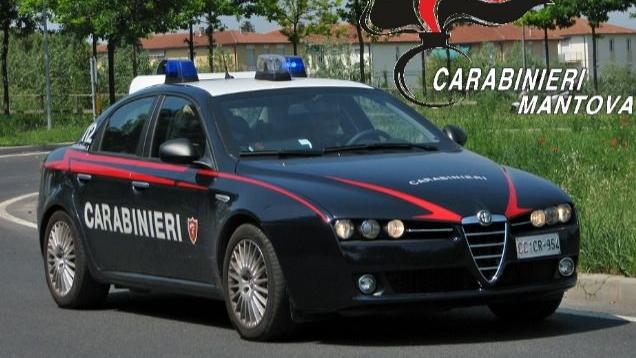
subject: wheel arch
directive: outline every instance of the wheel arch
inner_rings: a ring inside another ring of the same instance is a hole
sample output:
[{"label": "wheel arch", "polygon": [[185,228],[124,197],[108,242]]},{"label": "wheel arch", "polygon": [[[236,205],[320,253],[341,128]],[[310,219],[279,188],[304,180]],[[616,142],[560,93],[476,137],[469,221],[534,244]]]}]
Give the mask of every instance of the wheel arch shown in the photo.
[{"label": "wheel arch", "polygon": [[48,207],[42,216],[39,227],[39,244],[40,250],[43,254],[43,246],[47,228],[49,223],[50,218],[52,217],[55,212],[62,211],[70,217],[72,217],[68,210],[65,209],[62,205],[58,204],[54,204]]},{"label": "wheel arch", "polygon": [[216,256],[218,273],[220,279],[222,277],[224,260],[227,246],[232,235],[239,226],[246,224],[251,224],[263,230],[260,220],[253,213],[245,211],[240,211],[230,216],[225,222],[218,236]]}]

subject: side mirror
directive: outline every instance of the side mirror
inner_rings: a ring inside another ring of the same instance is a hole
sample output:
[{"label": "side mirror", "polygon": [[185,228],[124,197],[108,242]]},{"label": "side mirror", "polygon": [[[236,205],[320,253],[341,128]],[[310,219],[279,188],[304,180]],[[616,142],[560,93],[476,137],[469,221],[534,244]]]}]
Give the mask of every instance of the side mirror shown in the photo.
[{"label": "side mirror", "polygon": [[453,141],[461,146],[463,146],[466,144],[468,137],[464,130],[456,126],[452,125],[449,125],[443,128],[443,130],[444,134]]},{"label": "side mirror", "polygon": [[185,138],[180,138],[168,141],[167,141],[160,146],[159,155],[161,161],[173,164],[189,164],[199,159],[195,149],[190,140]]}]

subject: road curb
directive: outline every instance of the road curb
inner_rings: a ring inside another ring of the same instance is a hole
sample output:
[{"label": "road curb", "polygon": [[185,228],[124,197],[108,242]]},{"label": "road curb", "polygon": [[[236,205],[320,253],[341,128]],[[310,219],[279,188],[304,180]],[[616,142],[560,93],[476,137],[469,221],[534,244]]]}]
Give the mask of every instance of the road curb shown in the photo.
[{"label": "road curb", "polygon": [[19,154],[33,152],[48,152],[56,149],[62,147],[68,146],[74,144],[71,142],[69,143],[61,143],[41,145],[23,146],[0,147],[0,155],[6,155]]},{"label": "road curb", "polygon": [[611,305],[629,306],[636,307],[636,278],[631,278],[601,274],[580,274],[576,286],[566,293],[567,300],[581,301],[593,303],[599,303]]}]

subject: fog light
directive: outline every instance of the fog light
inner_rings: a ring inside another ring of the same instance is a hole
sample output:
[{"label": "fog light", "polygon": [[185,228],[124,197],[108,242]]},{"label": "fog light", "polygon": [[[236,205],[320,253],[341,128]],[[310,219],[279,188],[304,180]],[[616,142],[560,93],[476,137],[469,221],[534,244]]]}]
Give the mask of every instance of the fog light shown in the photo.
[{"label": "fog light", "polygon": [[531,213],[531,221],[534,227],[540,227],[538,228],[545,226],[546,222],[546,215],[544,211],[542,210],[537,210]]},{"label": "fog light", "polygon": [[404,235],[405,229],[404,223],[400,220],[391,220],[387,225],[386,230],[389,236],[394,239],[398,239]]},{"label": "fog light", "polygon": [[545,210],[546,222],[549,225],[553,225],[559,222],[559,216],[558,211],[556,207],[551,207]]},{"label": "fog light", "polygon": [[568,257],[561,259],[558,266],[560,274],[565,277],[569,277],[572,276],[575,270],[575,265],[573,259],[569,257]]},{"label": "fog light", "polygon": [[376,239],[379,235],[381,228],[379,223],[375,220],[366,220],[361,223],[359,230],[361,234],[367,239],[371,240]]},{"label": "fog light", "polygon": [[358,287],[361,292],[366,295],[369,295],[374,293],[377,287],[376,280],[374,276],[370,274],[363,274],[358,280]]},{"label": "fog light", "polygon": [[566,204],[562,204],[557,207],[559,221],[562,223],[566,223],[570,221],[572,214],[572,208],[570,205]]},{"label": "fog light", "polygon": [[334,225],[335,231],[338,237],[343,240],[347,240],[351,238],[353,236],[355,229],[355,225],[349,220],[337,220]]}]

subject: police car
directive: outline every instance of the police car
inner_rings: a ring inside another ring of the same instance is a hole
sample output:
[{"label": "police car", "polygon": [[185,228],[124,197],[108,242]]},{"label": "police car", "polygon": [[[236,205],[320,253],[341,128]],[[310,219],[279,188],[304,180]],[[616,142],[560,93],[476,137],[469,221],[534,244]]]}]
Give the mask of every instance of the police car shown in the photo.
[{"label": "police car", "polygon": [[164,74],[135,79],[129,96],[112,106],[90,127],[76,145],[51,152],[43,165],[38,211],[40,242],[48,287],[59,307],[74,308],[93,306],[105,300],[111,285],[154,292],[170,292],[224,300],[232,323],[245,339],[268,340],[288,334],[297,324],[327,314],[360,314],[392,309],[486,305],[503,319],[535,320],[549,316],[559,307],[564,291],[575,285],[579,245],[579,229],[572,201],[558,186],[528,173],[500,165],[462,148],[468,138],[460,128],[449,126],[441,130],[399,100],[379,90],[356,82],[307,78],[302,59],[272,55],[259,57],[257,73],[198,76],[192,62],[167,61]]}]

